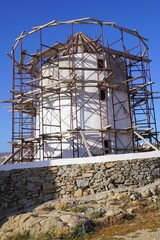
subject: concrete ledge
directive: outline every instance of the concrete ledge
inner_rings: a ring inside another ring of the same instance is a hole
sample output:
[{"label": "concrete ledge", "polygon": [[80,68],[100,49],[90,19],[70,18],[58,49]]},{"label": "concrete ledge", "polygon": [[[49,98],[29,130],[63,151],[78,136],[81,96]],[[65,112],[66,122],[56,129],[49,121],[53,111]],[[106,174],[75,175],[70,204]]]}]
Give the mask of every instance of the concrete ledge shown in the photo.
[{"label": "concrete ledge", "polygon": [[53,166],[71,165],[76,164],[86,164],[90,163],[90,164],[94,163],[109,162],[120,161],[129,160],[142,159],[155,158],[160,157],[160,151],[158,150],[159,151],[155,151],[140,153],[136,153],[122,154],[108,155],[92,157],[76,158],[69,158],[52,160],[40,161],[28,163],[9,164],[3,165],[0,166],[0,171],[6,171],[14,169],[36,168],[37,168]]}]

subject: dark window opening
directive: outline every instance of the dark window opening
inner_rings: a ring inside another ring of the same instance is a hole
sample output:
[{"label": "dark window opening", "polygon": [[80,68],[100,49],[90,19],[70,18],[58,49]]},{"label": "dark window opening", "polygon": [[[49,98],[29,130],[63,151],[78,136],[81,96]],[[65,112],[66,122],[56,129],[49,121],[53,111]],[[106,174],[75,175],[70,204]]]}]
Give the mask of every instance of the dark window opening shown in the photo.
[{"label": "dark window opening", "polygon": [[104,150],[105,154],[109,154],[110,150],[109,152],[110,145],[110,141],[108,140],[104,140]]},{"label": "dark window opening", "polygon": [[100,100],[103,100],[101,101],[105,100],[105,89],[101,89],[100,92]]},{"label": "dark window opening", "polygon": [[98,59],[98,68],[103,69],[104,65],[104,60],[102,59]]}]

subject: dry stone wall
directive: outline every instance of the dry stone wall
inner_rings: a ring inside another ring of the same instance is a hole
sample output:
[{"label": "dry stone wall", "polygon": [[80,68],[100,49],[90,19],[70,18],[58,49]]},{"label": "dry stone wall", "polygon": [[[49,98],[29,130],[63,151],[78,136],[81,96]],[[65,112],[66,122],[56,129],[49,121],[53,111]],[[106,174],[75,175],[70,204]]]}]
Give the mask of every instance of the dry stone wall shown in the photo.
[{"label": "dry stone wall", "polygon": [[45,167],[36,168],[18,169],[6,171],[0,171],[0,210],[14,208],[18,208],[18,210],[35,205],[37,205],[47,201],[59,198],[72,197],[78,197],[96,194],[116,188],[122,188],[128,186],[133,188],[143,186],[153,182],[160,177],[160,158],[156,157],[157,158],[146,159],[130,160],[101,163],[87,164],[81,164]]}]

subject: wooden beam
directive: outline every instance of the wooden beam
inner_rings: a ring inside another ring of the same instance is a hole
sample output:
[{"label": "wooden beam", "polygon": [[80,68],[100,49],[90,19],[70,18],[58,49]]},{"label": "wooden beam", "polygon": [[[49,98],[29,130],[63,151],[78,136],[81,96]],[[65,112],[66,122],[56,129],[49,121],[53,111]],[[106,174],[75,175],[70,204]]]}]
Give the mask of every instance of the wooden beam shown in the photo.
[{"label": "wooden beam", "polygon": [[9,155],[1,164],[2,165],[7,164],[5,163],[9,162],[9,160],[11,160],[22,148],[27,144],[25,143],[24,145],[17,149],[14,153]]},{"label": "wooden beam", "polygon": [[146,58],[143,56],[137,56],[132,54],[117,50],[109,48],[104,47],[104,51],[109,54],[112,55],[114,55],[118,57],[122,57],[127,59],[134,60],[138,62],[140,62],[140,61],[148,63],[152,61],[151,60],[147,58]]},{"label": "wooden beam", "polygon": [[127,85],[127,83],[134,81],[143,77],[141,75],[133,78],[130,78],[121,82],[122,83],[112,85],[111,87],[114,89],[116,89],[123,86]]},{"label": "wooden beam", "polygon": [[[17,40],[13,48],[14,51],[18,45],[20,41],[20,40],[21,39]],[[24,32],[25,31],[23,31],[20,36],[20,37],[23,36]]]},{"label": "wooden beam", "polygon": [[[18,63],[15,59],[14,62],[15,63],[17,64],[15,65],[18,69],[20,67],[20,63]],[[28,73],[29,70],[23,67],[22,66],[22,71],[26,73]],[[13,57],[7,52],[6,54],[13,60]]]},{"label": "wooden beam", "polygon": [[132,89],[131,87],[129,90],[131,92],[136,92],[134,91],[138,92],[137,91],[142,89],[150,85],[154,84],[154,82],[148,82],[148,83],[141,85],[137,86],[139,85],[136,86],[135,84]]},{"label": "wooden beam", "polygon": [[150,143],[145,139],[136,131],[134,131],[134,134],[140,138],[148,145],[155,150],[158,151],[158,150],[155,146]]},{"label": "wooden beam", "polygon": [[79,131],[82,138],[82,140],[83,142],[89,157],[92,157],[92,155],[88,146],[88,144],[85,138],[84,134],[81,130]]},{"label": "wooden beam", "polygon": [[128,32],[126,33],[133,35],[137,37],[137,34],[139,36],[141,40],[144,39],[142,40],[148,41],[148,39],[139,35],[137,31],[138,30],[133,30],[122,27],[117,25],[113,25],[113,27],[118,29],[124,32]]},{"label": "wooden beam", "polygon": [[38,31],[46,27],[47,27],[56,22],[56,20],[54,20],[48,23],[43,25],[44,26],[39,26],[39,27],[25,34],[19,36],[16,40],[17,41],[25,37]]},{"label": "wooden beam", "polygon": [[20,74],[23,68],[23,64],[26,56],[27,50],[23,50],[21,53],[21,57],[18,68],[18,74]]}]

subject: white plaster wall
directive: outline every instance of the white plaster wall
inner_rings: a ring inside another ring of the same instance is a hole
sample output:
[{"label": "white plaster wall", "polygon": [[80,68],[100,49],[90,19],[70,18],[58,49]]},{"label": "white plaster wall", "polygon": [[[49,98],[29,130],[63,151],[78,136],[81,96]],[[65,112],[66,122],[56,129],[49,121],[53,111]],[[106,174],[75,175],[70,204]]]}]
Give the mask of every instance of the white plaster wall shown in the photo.
[{"label": "white plaster wall", "polygon": [[[111,93],[111,89],[109,90],[108,99],[108,124],[112,126],[115,129],[120,130],[131,127],[131,122],[129,104],[127,89],[127,86],[122,85],[122,84],[126,79],[125,67],[123,61],[116,59],[115,61],[115,58],[111,56],[110,55],[107,59],[108,67],[115,70],[112,76],[113,77],[108,80],[108,84],[117,85],[121,84],[121,88],[115,88],[112,94]],[[116,151],[113,150],[113,153],[124,153],[124,148],[130,149],[132,147],[132,143],[131,139],[132,139],[131,133],[127,132],[128,133],[120,132],[115,136],[115,134],[111,132],[110,136],[112,148],[115,149],[113,148],[119,149]]]},{"label": "white plaster wall", "polygon": [[[71,62],[68,61],[68,56],[60,57],[59,61],[52,60],[54,64],[44,63],[42,72],[45,79],[43,82],[43,86],[54,86],[55,90],[60,87],[61,95],[60,101],[61,111],[59,111],[59,103],[58,94],[49,93],[44,99],[44,104],[47,108],[43,108],[43,116],[41,110],[39,115],[37,118],[37,127],[40,122],[40,132],[46,134],[53,134],[62,132],[79,127],[86,130],[93,129],[100,129],[110,124],[113,128],[121,129],[130,126],[128,99],[125,89],[120,90],[122,91],[115,90],[115,95],[113,98],[109,89],[108,88],[107,101],[102,101],[101,115],[103,119],[101,127],[100,120],[99,97],[98,89],[96,85],[98,80],[103,80],[103,78],[107,76],[107,73],[102,73],[98,75],[95,70],[75,70],[77,80],[89,81],[90,80],[95,81],[95,83],[88,83],[87,86],[82,83],[78,83],[78,89],[75,96],[73,88],[72,91],[72,95],[75,100],[78,109],[77,114],[73,113],[71,115],[71,97],[70,93],[71,89],[64,84],[59,85],[59,83],[56,79],[68,80],[71,79],[71,74],[69,69],[60,69],[59,72],[57,68],[72,67]],[[74,62],[76,68],[97,68],[96,54],[88,54],[80,53],[75,55]],[[102,143],[99,133],[85,133],[86,140],[89,146],[95,146],[90,148],[91,152],[98,155],[102,155]],[[45,142],[45,157],[60,157],[61,152],[60,151],[61,146],[58,140],[51,141],[49,140]],[[63,150],[63,158],[73,157],[73,134],[67,133],[63,135],[63,142],[62,146]],[[119,140],[115,142],[115,135],[111,133],[110,138],[112,147],[124,148],[124,146],[128,146],[131,137],[130,134],[123,134],[119,135]],[[117,64],[112,58],[108,67],[106,62],[106,67],[115,68],[116,73],[112,80],[116,83],[124,82],[124,77],[122,73],[122,69],[118,69]],[[86,151],[83,144],[79,144],[80,158],[84,155]],[[119,99],[121,102],[125,101],[122,108],[118,103]],[[105,134],[105,140],[109,139],[108,134]],[[75,106],[72,108],[74,113],[76,109]],[[46,78],[50,75],[53,79]],[[75,157],[79,156],[75,151]],[[42,117],[44,124],[42,127]],[[61,120],[61,129],[60,126],[60,118]],[[73,119],[77,118],[77,122]],[[108,114],[106,111],[108,108]],[[115,122],[113,116],[115,116]],[[113,106],[113,101],[114,103],[114,109]]]}]

